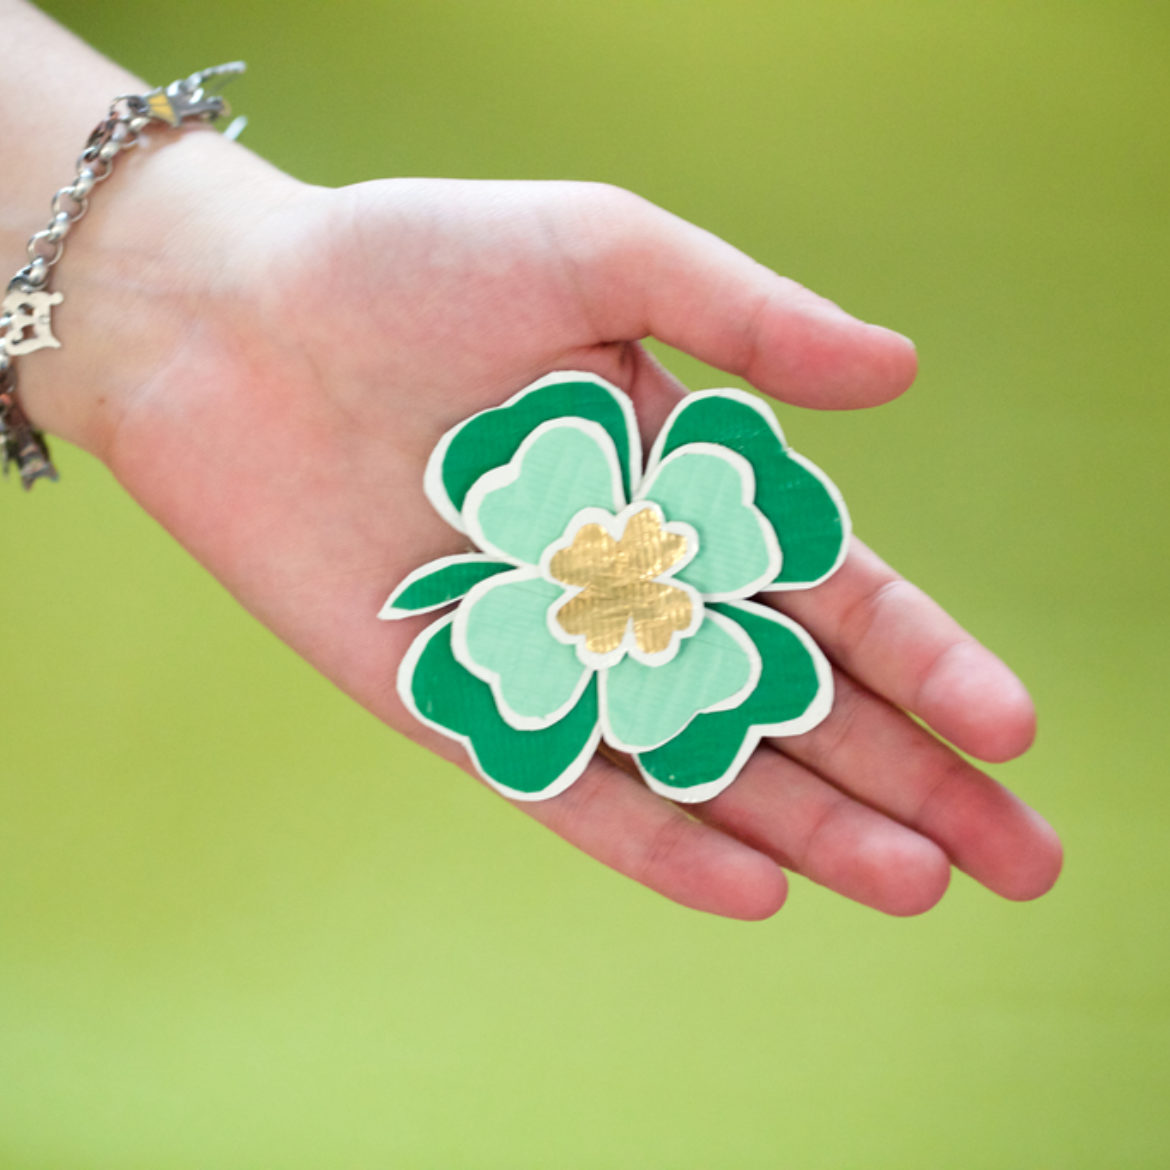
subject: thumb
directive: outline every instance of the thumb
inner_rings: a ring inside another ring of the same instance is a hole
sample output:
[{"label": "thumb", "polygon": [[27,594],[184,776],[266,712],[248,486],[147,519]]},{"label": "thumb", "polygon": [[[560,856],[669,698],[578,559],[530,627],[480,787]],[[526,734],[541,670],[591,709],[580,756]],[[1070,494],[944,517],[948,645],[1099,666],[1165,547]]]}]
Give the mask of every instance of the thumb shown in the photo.
[{"label": "thumb", "polygon": [[709,364],[741,376],[766,393],[797,405],[829,409],[873,406],[896,397],[913,382],[917,366],[914,344],[898,333],[860,321],[826,299],[764,267],[719,238],[622,189],[583,184],[577,201],[562,201],[553,213],[576,221],[554,225],[558,239],[566,242],[566,257],[595,343],[634,340],[651,335]]}]

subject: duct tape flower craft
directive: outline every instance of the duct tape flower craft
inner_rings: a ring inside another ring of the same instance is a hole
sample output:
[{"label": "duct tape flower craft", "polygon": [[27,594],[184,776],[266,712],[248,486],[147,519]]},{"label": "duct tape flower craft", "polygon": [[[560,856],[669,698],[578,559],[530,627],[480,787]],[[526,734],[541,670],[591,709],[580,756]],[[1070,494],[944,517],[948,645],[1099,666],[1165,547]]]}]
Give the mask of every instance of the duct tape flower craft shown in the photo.
[{"label": "duct tape flower craft", "polygon": [[398,694],[418,720],[463,744],[483,778],[512,799],[538,801],[563,791],[585,770],[600,742],[631,755],[649,787],[681,803],[708,800],[732,782],[762,738],[807,732],[827,715],[832,702],[831,667],[808,633],[776,610],[749,599],[758,594],[813,587],[835,571],[844,557],[850,522],[840,494],[820,470],[789,448],[770,409],[748,394],[729,389],[692,393],[670,414],[644,466],[633,405],[623,392],[590,373],[555,372],[446,432],[431,455],[423,481],[430,502],[479,551],[440,558],[412,572],[394,591],[378,616],[388,621],[448,609],[415,638],[398,671]]}]

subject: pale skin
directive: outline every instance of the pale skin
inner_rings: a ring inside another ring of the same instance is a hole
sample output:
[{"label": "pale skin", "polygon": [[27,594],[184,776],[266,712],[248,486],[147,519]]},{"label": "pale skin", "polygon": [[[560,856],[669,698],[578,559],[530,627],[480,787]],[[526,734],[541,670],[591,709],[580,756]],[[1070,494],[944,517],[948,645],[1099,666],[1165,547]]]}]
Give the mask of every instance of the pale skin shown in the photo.
[{"label": "pale skin", "polygon": [[[388,180],[331,190],[304,185],[209,131],[157,131],[120,161],[69,240],[53,286],[67,294],[53,321],[64,348],[20,361],[23,401],[35,423],[98,456],[130,494],[266,625],[378,719],[464,767],[462,748],[412,721],[394,692],[397,663],[428,618],[381,624],[375,616],[393,586],[423,561],[467,547],[424,500],[425,458],[446,428],[554,369],[590,369],[630,392],[648,444],[683,389],[641,346],[650,335],[731,373],[781,401],[832,409],[879,405],[907,389],[917,370],[913,346],[899,335],[860,321],[711,236],[622,190],[587,184]],[[856,539],[842,569],[826,584],[778,602],[824,646],[837,668],[837,701],[828,719],[811,733],[761,746],[739,779],[717,798],[684,811],[654,795],[616,760],[601,758],[562,796],[517,807],[596,859],[678,903],[734,918],[766,918],[785,902],[788,870],[890,915],[918,914],[939,901],[955,866],[1004,898],[1029,899],[1048,891],[1060,870],[1060,842],[1041,816],[949,747],[987,761],[1008,761],[1030,746],[1036,725],[1031,699],[1011,670]],[[0,254],[14,271],[87,134],[114,94],[148,89],[19,0],[0,0],[0,116],[13,134],[0,197]]]}]

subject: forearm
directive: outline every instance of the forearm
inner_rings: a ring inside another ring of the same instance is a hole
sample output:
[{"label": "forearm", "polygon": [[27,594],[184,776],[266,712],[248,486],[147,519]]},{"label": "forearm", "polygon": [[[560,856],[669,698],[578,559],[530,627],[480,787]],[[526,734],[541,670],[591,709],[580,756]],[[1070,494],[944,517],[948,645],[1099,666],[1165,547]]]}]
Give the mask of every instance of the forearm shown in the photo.
[{"label": "forearm", "polygon": [[[153,125],[141,137],[139,147],[117,157],[111,177],[93,192],[89,211],[66,239],[63,258],[53,273],[53,288],[66,296],[53,313],[53,329],[63,348],[37,352],[19,361],[19,387],[23,405],[36,424],[105,457],[130,393],[172,349],[187,316],[179,303],[210,277],[216,250],[191,246],[213,231],[215,192],[225,186],[269,180],[276,174],[249,152],[199,127],[178,133]],[[53,192],[71,182],[85,139],[117,94],[145,92],[150,86],[101,55],[23,0],[0,0],[0,117],[7,128],[4,171],[0,184],[0,279],[5,280],[25,263],[28,236],[47,225]]]}]

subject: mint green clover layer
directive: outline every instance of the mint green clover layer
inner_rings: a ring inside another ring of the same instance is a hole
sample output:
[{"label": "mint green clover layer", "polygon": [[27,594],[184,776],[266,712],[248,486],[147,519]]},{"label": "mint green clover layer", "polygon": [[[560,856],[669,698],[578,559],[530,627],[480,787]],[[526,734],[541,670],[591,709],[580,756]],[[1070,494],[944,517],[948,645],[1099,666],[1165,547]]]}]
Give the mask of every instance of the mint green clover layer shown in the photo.
[{"label": "mint green clover layer", "polygon": [[740,706],[730,710],[698,715],[680,734],[656,749],[637,755],[639,766],[661,784],[684,790],[717,780],[727,774],[752,726],[774,725],[800,717],[818,694],[819,684],[815,663],[799,637],[788,626],[731,603],[715,604],[710,607],[738,623],[754,642],[762,658],[763,670],[756,688]]},{"label": "mint green clover layer", "polygon": [[501,786],[526,794],[537,793],[550,786],[578,759],[598,725],[597,682],[591,679],[579,701],[566,716],[545,730],[519,731],[509,726],[499,714],[489,686],[468,672],[455,658],[451,646],[451,626],[448,622],[430,638],[417,661],[410,683],[412,697],[420,715],[457,734],[467,737],[483,772]]},{"label": "mint green clover layer", "polygon": [[694,449],[658,466],[638,494],[660,505],[667,520],[684,521],[697,531],[698,555],[676,573],[677,578],[703,594],[742,595],[751,584],[769,573],[769,546],[760,527],[765,522],[756,509],[743,502],[745,479],[728,459]]},{"label": "mint green clover layer", "polygon": [[547,719],[570,702],[586,670],[573,647],[555,639],[547,625],[547,612],[564,594],[563,586],[528,577],[520,580],[501,578],[465,605],[466,646],[471,662],[497,679],[495,692],[512,712],[529,719]]},{"label": "mint green clover layer", "polygon": [[550,425],[526,448],[515,480],[488,492],[480,502],[476,518],[486,546],[528,565],[538,565],[546,548],[562,537],[574,516],[585,507],[597,507],[612,512],[615,508],[615,487],[620,498],[622,485],[616,484],[612,458],[602,447],[608,443],[603,432],[582,430],[576,420]]},{"label": "mint green clover layer", "polygon": [[749,652],[717,623],[706,618],[696,633],[680,644],[676,656],[664,665],[648,666],[628,655],[607,671],[604,690],[605,708],[609,724],[621,744],[643,746],[660,744],[679,733],[699,711],[714,706],[741,691],[750,681],[752,666]]},{"label": "mint green clover layer", "polygon": [[835,566],[847,529],[839,507],[825,483],[793,458],[764,418],[748,404],[734,399],[715,396],[698,396],[684,403],[669,428],[660,457],[664,458],[677,447],[696,442],[714,442],[740,454],[753,465],[756,481],[755,503],[772,524],[782,548],[783,562],[777,583],[794,584],[818,581]]},{"label": "mint green clover layer", "polygon": [[476,584],[494,575],[514,568],[513,564],[484,557],[469,558],[441,564],[433,571],[416,578],[393,599],[393,608],[404,611],[424,611],[442,606],[460,599]]},{"label": "mint green clover layer", "polygon": [[492,409],[472,417],[453,435],[444,457],[441,471],[443,487],[456,511],[461,511],[469,489],[484,473],[508,462],[531,431],[544,422],[554,418],[576,417],[595,421],[608,431],[615,445],[627,495],[633,490],[633,476],[640,474],[642,468],[632,468],[627,418],[611,390],[594,381],[567,381],[548,385],[525,395],[511,405]]}]

